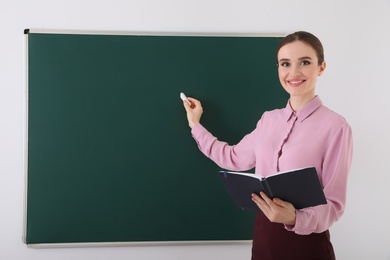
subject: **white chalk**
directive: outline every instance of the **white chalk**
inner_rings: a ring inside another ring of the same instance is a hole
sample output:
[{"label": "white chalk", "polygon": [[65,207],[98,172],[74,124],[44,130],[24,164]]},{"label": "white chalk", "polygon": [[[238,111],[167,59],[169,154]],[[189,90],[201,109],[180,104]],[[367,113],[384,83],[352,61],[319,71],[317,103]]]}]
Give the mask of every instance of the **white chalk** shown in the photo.
[{"label": "white chalk", "polygon": [[191,103],[187,98],[185,94],[181,92],[180,94],[180,98],[184,101],[187,101],[190,106],[191,106]]}]

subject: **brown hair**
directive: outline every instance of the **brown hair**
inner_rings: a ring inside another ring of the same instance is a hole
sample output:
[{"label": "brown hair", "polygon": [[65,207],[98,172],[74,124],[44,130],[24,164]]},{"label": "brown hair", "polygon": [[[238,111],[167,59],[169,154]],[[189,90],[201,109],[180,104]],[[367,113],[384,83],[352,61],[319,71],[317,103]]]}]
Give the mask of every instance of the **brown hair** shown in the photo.
[{"label": "brown hair", "polygon": [[278,55],[280,49],[284,46],[290,43],[297,41],[301,41],[311,46],[315,51],[317,55],[318,61],[318,65],[322,64],[324,60],[324,51],[323,46],[321,42],[317,37],[312,34],[308,32],[303,31],[299,31],[288,35],[281,40],[277,49],[277,53]]}]

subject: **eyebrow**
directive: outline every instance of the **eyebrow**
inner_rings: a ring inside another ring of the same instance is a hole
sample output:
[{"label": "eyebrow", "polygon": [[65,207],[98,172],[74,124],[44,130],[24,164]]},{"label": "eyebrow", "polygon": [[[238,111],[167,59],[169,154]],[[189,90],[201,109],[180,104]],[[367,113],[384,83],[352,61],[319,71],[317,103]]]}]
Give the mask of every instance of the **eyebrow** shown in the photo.
[{"label": "eyebrow", "polygon": [[[312,60],[312,58],[308,56],[305,56],[298,59],[299,60]],[[290,61],[290,59],[283,58],[278,61],[280,62]]]}]

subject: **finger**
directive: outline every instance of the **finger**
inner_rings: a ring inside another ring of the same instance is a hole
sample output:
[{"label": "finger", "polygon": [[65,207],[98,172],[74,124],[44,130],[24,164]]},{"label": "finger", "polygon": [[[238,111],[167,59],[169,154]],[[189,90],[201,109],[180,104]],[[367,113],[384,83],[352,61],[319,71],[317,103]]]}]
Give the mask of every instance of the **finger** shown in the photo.
[{"label": "finger", "polygon": [[197,107],[200,108],[201,108],[201,104],[200,101],[197,100],[193,98],[189,97],[186,98],[188,99],[184,102],[186,103],[185,105],[187,104],[189,108],[193,109]]},{"label": "finger", "polygon": [[264,212],[267,210],[268,210],[269,206],[261,197],[254,193],[252,195],[252,200],[260,209],[261,210]]},{"label": "finger", "polygon": [[186,110],[186,111],[190,109],[191,108],[189,102],[185,100],[183,101],[183,105]]},{"label": "finger", "polygon": [[192,102],[188,97],[187,100],[183,100],[183,104],[187,112],[190,111],[190,110],[195,108],[195,104],[193,100]]},{"label": "finger", "polygon": [[260,195],[263,200],[269,205],[273,204],[272,200],[263,192],[260,192]]},{"label": "finger", "polygon": [[200,106],[200,101],[197,100],[193,98],[189,97],[187,97],[187,101],[188,100],[190,104],[189,104],[191,108],[200,107],[201,105]]},{"label": "finger", "polygon": [[289,204],[288,203],[280,199],[276,198],[274,198],[273,201],[276,205],[280,206],[285,207]]},{"label": "finger", "polygon": [[187,97],[187,98],[191,103],[200,102],[196,99],[191,97]]},{"label": "finger", "polygon": [[260,198],[259,195],[258,195],[255,193],[250,194],[253,196],[251,197],[258,199],[256,198]]},{"label": "finger", "polygon": [[256,203],[260,203],[264,201],[260,196],[254,193],[252,193],[252,200]]},{"label": "finger", "polygon": [[277,198],[274,198],[273,201],[275,204],[276,205],[280,207],[281,207],[288,209],[290,208],[293,209],[291,208],[295,209],[295,207],[290,203]]}]

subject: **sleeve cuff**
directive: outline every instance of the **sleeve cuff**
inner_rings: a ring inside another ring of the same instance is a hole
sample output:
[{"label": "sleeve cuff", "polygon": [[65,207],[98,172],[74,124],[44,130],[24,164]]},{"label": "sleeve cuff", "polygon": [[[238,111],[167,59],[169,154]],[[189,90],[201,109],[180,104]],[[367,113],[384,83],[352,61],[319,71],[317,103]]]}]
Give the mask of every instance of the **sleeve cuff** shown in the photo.
[{"label": "sleeve cuff", "polygon": [[192,127],[191,132],[192,136],[196,138],[204,131],[207,130],[199,123],[196,124]]}]

